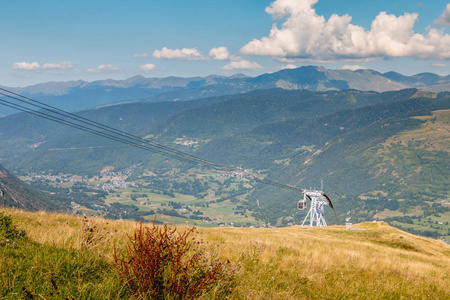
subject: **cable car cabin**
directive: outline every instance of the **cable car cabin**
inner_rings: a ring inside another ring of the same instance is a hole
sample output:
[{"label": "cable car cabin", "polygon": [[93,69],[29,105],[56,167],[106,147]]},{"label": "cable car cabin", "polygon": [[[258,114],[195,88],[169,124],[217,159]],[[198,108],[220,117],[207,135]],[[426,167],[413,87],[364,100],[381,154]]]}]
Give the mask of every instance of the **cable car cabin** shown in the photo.
[{"label": "cable car cabin", "polygon": [[299,210],[303,210],[307,208],[307,203],[305,199],[301,199],[303,200],[299,200],[297,206]]}]

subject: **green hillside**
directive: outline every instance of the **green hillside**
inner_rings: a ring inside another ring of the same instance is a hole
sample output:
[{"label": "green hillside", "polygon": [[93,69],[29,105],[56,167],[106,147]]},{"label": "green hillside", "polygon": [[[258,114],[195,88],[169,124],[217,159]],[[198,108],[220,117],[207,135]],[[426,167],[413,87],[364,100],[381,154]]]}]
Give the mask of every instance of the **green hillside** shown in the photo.
[{"label": "green hillside", "polygon": [[[432,94],[414,89],[383,93],[350,91],[317,92],[274,89],[239,95],[211,98],[187,102],[157,103],[140,103],[112,106],[79,113],[86,117],[206,159],[233,167],[242,167],[269,179],[303,188],[318,187],[322,178],[326,190],[336,204],[336,218],[327,211],[329,223],[341,223],[348,218],[358,221],[382,218],[431,236],[448,236],[445,226],[448,218],[448,189],[449,160],[448,133],[448,112],[450,106],[449,93]],[[183,223],[188,219],[199,225],[226,223],[249,226],[267,224],[285,225],[301,222],[306,212],[297,212],[294,204],[301,195],[281,189],[262,185],[252,181],[225,177],[230,175],[186,164],[72,129],[19,114],[0,119],[0,155],[5,165],[17,173],[42,183],[35,175],[41,173],[58,175],[58,181],[47,180],[41,187],[50,190],[57,188],[82,198],[73,201],[83,209],[113,218],[138,219],[143,215],[150,219],[154,213],[165,213],[168,222]],[[119,175],[136,185],[114,183]],[[101,191],[105,185],[112,186],[111,190]]]},{"label": "green hillside", "polygon": [[0,206],[5,207],[13,207],[32,211],[43,210],[51,211],[58,210],[65,210],[65,206],[61,203],[56,201],[49,196],[25,183],[13,175],[1,166],[0,167]]}]

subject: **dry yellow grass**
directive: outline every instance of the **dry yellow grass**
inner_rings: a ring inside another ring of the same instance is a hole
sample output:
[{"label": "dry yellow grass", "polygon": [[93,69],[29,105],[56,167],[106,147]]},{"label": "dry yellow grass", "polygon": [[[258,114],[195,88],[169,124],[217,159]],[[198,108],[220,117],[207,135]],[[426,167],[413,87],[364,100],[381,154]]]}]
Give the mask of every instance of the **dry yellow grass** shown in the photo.
[{"label": "dry yellow grass", "polygon": [[[355,224],[352,230],[347,230],[342,226],[332,226],[325,228],[291,227],[271,229],[231,228],[199,228],[197,238],[205,240],[223,259],[228,259],[236,270],[237,285],[228,298],[233,299],[444,299],[450,299],[450,246],[435,240],[415,236],[391,227],[384,222]],[[10,209],[0,209],[7,214],[12,216],[19,227],[25,230],[30,238],[40,243],[66,248],[80,248],[79,238],[82,222],[81,218],[59,214],[33,213]],[[111,256],[112,245],[116,243],[120,248],[125,242],[125,233],[132,233],[136,225],[132,222],[124,222],[95,220],[101,227],[100,233],[108,236],[91,250],[107,257]]]},{"label": "dry yellow grass", "polygon": [[241,297],[247,299],[257,299],[342,298],[388,298],[402,296],[406,298],[427,298],[424,293],[433,290],[439,290],[439,296],[449,296],[448,288],[450,280],[450,248],[441,242],[414,236],[391,227],[384,223],[367,223],[353,228],[361,230],[346,231],[342,226],[333,226],[326,228],[312,228],[292,227],[276,229],[210,229],[201,231],[208,240],[219,242],[222,253],[229,256],[231,261],[240,261],[247,256],[255,262],[251,269],[245,270],[246,276],[242,276],[243,284],[237,288]]}]

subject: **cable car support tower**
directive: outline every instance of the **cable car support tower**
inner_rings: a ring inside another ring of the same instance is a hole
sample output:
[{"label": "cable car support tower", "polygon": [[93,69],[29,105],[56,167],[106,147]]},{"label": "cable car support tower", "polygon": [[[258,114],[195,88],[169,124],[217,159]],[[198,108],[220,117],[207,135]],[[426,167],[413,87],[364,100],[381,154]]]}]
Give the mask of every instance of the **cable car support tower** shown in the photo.
[{"label": "cable car support tower", "polygon": [[321,190],[303,190],[303,200],[299,200],[298,205],[298,209],[302,210],[306,209],[307,205],[307,199],[311,200],[311,206],[301,226],[303,226],[307,221],[310,217],[310,227],[315,226],[321,227],[323,226],[328,226],[324,217],[324,207],[329,206],[334,209],[333,205],[329,197]]}]

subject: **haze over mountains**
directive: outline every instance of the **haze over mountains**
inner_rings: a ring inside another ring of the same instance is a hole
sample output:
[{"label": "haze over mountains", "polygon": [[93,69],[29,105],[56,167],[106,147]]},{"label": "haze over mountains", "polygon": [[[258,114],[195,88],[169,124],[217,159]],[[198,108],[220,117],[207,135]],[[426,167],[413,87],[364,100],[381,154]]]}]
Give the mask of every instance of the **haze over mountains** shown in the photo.
[{"label": "haze over mountains", "polygon": [[[228,77],[215,75],[203,77],[180,78],[182,77],[148,78],[141,76],[137,76],[124,80],[114,80],[110,79],[90,82],[83,81],[53,82],[39,84],[21,88],[5,88],[66,110],[75,111],[123,102],[136,101],[160,102],[173,101],[183,101],[209,97],[242,93],[262,89],[280,88],[289,90],[304,89],[316,91],[346,90],[351,89],[380,92],[414,88],[435,92],[450,90],[450,76],[442,76],[431,73],[422,73],[411,76],[407,76],[394,72],[381,73],[371,70],[332,70],[316,66],[306,66],[295,69],[286,69],[273,73],[252,77],[239,74]],[[15,112],[12,109],[0,107],[0,114],[7,115]]]}]

